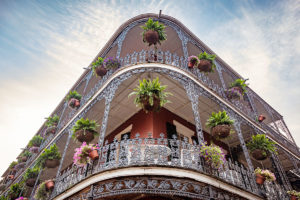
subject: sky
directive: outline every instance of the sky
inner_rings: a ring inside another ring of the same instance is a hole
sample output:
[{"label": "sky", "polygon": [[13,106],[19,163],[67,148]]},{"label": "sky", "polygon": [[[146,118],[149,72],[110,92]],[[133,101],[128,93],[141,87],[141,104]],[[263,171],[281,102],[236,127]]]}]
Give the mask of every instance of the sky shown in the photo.
[{"label": "sky", "polygon": [[179,20],[184,24],[219,56],[245,78],[249,78],[250,87],[280,113],[284,116],[285,121],[298,144],[300,144],[300,65],[300,0],[242,0],[238,1],[222,0],[168,0],[163,1],[153,0],[110,1],[82,0],[67,1],[61,0],[18,1],[12,0],[0,0],[0,159],[0,174],[3,173],[45,121],[45,117],[49,116],[82,73],[105,44],[120,25],[132,17],[145,13],[158,13],[161,9],[163,14],[169,15]]}]

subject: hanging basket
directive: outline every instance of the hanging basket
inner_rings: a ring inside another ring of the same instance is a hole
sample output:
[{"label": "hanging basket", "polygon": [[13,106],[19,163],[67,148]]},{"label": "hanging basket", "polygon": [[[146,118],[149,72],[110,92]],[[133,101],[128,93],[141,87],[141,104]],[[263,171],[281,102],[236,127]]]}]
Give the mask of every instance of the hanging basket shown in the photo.
[{"label": "hanging basket", "polygon": [[89,157],[93,160],[95,160],[99,158],[99,155],[97,150],[93,150],[89,153]]},{"label": "hanging basket", "polygon": [[53,189],[54,188],[54,184],[55,185],[53,180],[47,180],[45,183],[46,188],[48,191]]},{"label": "hanging basket", "polygon": [[22,162],[26,162],[28,158],[25,156],[23,156],[20,158]]},{"label": "hanging basket", "polygon": [[106,75],[107,71],[107,70],[102,64],[101,66],[97,66],[95,69],[95,71],[97,75],[102,77]]},{"label": "hanging basket", "polygon": [[212,136],[222,139],[228,137],[230,133],[231,127],[232,126],[228,125],[224,124],[225,125],[218,125],[212,128],[211,130]]},{"label": "hanging basket", "polygon": [[152,44],[155,45],[159,42],[159,35],[157,31],[151,30],[149,30],[145,32],[144,37],[144,41],[146,41],[149,45],[150,47]]},{"label": "hanging basket", "polygon": [[60,162],[58,159],[55,159],[51,160],[49,159],[45,161],[45,166],[48,168],[54,168],[58,166]]},{"label": "hanging basket", "polygon": [[243,98],[243,90],[239,87],[234,87],[230,88],[225,91],[226,95],[229,99],[240,100],[244,99]]},{"label": "hanging basket", "polygon": [[36,179],[37,178],[30,178],[26,180],[26,185],[29,187],[33,187],[35,185]]},{"label": "hanging basket", "polygon": [[83,142],[89,143],[90,142],[94,139],[94,135],[91,131],[85,130],[86,131],[82,130],[80,130],[76,132],[76,137],[78,141]]},{"label": "hanging basket", "polygon": [[80,106],[80,101],[78,99],[72,98],[71,98],[68,103],[68,106],[73,109],[75,108],[79,108]]},{"label": "hanging basket", "polygon": [[198,65],[198,69],[202,72],[211,72],[212,70],[212,65],[211,61],[205,59],[201,59]]},{"label": "hanging basket", "polygon": [[18,164],[14,167],[18,170],[21,169],[25,167],[25,162],[22,162]]},{"label": "hanging basket", "polygon": [[264,155],[263,154],[264,151],[260,149],[255,149],[255,150],[251,152],[252,157],[257,160],[261,160],[259,161],[265,160],[268,156],[267,154],[266,156]]},{"label": "hanging basket", "polygon": [[160,99],[158,97],[154,96],[153,97],[153,105],[150,104],[149,100],[149,96],[144,96],[146,97],[142,97],[143,110],[147,112],[155,111],[159,111],[161,107],[160,104]]},{"label": "hanging basket", "polygon": [[256,183],[260,185],[263,185],[265,180],[266,180],[266,178],[260,174],[256,174]]},{"label": "hanging basket", "polygon": [[50,126],[52,127],[48,127],[46,130],[46,135],[53,134],[55,134],[57,129],[57,126]]},{"label": "hanging basket", "polygon": [[39,147],[34,146],[30,148],[29,151],[33,153],[38,153],[39,149]]}]

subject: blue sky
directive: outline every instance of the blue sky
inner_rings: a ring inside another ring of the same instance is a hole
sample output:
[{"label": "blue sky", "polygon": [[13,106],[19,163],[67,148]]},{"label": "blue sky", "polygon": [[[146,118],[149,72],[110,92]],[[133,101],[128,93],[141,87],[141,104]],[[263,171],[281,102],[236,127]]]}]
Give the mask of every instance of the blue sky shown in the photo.
[{"label": "blue sky", "polygon": [[139,14],[152,12],[157,14],[161,8],[163,13],[176,18],[184,24],[223,59],[244,77],[250,79],[250,86],[272,106],[284,116],[287,123],[298,144],[300,144],[300,113],[300,89],[300,69],[299,65],[300,51],[300,1],[295,0],[275,1],[252,0],[231,1],[227,0],[211,1],[198,0],[182,1],[178,0],[160,1],[137,0],[127,1],[55,1],[26,1],[0,0],[0,7],[0,114],[0,155],[1,159],[0,172],[1,174],[20,152],[47,117],[55,108],[83,71],[83,67],[87,66],[122,23]]}]

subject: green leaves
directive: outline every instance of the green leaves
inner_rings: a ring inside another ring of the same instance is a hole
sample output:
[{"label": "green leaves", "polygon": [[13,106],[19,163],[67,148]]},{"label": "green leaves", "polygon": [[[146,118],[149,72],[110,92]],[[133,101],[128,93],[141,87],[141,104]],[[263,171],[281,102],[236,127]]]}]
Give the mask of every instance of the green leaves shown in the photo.
[{"label": "green leaves", "polygon": [[26,181],[31,178],[36,178],[38,175],[40,171],[40,168],[36,167],[32,168],[28,168],[23,176],[24,181]]},{"label": "green leaves", "polygon": [[167,38],[167,36],[164,30],[165,28],[165,26],[164,25],[159,23],[158,21],[154,22],[152,18],[149,18],[147,22],[146,21],[145,26],[141,26],[141,28],[144,30],[142,34],[143,36],[143,41],[146,42],[144,38],[145,34],[148,30],[152,30],[157,32],[159,36],[159,40],[159,44],[161,44],[160,42],[166,40]]},{"label": "green leaves", "polygon": [[91,132],[95,135],[99,134],[98,133],[96,129],[100,126],[100,125],[95,122],[95,120],[91,120],[91,122],[87,117],[86,119],[82,118],[78,120],[72,128],[73,134],[72,133],[72,138],[76,139],[76,135],[75,134],[77,131],[82,130],[86,131],[86,130]]},{"label": "green leaves", "polygon": [[265,134],[258,134],[256,135],[252,135],[252,140],[249,142],[247,144],[248,149],[252,152],[253,151],[257,149],[263,150],[262,151],[266,154],[263,156],[267,156],[268,153],[276,153],[277,149],[275,146],[276,143],[272,141],[267,138],[266,138]]},{"label": "green leaves", "polygon": [[165,90],[167,86],[163,85],[159,82],[159,78],[157,76],[157,78],[153,80],[149,80],[143,79],[144,80],[139,80],[139,84],[134,90],[132,93],[130,93],[128,97],[133,96],[131,95],[136,95],[134,102],[136,105],[144,109],[145,111],[144,107],[145,101],[148,101],[151,106],[153,106],[154,102],[154,98],[158,98],[160,102],[159,103],[161,107],[165,105],[165,104],[170,102],[167,99],[168,95],[172,95],[171,93],[163,91]]},{"label": "green leaves", "polygon": [[41,145],[44,139],[42,139],[44,138],[38,135],[34,136],[29,142],[28,147],[36,146],[37,147]]},{"label": "green leaves", "polygon": [[227,114],[226,111],[220,111],[217,113],[212,112],[211,117],[207,120],[206,125],[207,126],[211,128],[212,128],[218,125],[224,125],[222,124],[232,125],[234,122],[234,120],[231,120]]},{"label": "green leaves", "polygon": [[246,91],[247,93],[246,86],[247,88],[246,80],[238,79],[235,80],[235,81],[230,84],[230,88],[237,87],[238,87],[242,89],[242,94],[243,96]]},{"label": "green leaves", "polygon": [[37,189],[35,193],[35,194],[34,198],[38,200],[47,200],[49,197],[51,192],[50,190],[48,191],[47,192],[46,185],[45,186],[46,182],[44,182],[40,184]]},{"label": "green leaves", "polygon": [[37,162],[37,166],[41,167],[45,167],[44,166],[45,161],[49,159],[49,160],[53,160],[57,159],[59,160],[61,159],[61,155],[56,144],[53,144],[49,149],[45,149],[44,151],[38,159]]},{"label": "green leaves", "polygon": [[52,117],[48,117],[46,123],[44,124],[48,127],[56,126],[58,124],[59,120],[59,116],[57,116],[56,114]]},{"label": "green leaves", "polygon": [[17,161],[13,161],[9,166],[10,170],[11,169],[19,163]]},{"label": "green leaves", "polygon": [[74,91],[70,91],[66,98],[67,103],[70,99],[72,99],[73,98],[79,100],[80,101],[82,97],[75,89]]},{"label": "green leaves", "polygon": [[100,57],[98,57],[98,58],[94,63],[93,61],[92,66],[96,66],[95,67],[99,66],[103,64],[104,58]]},{"label": "green leaves", "polygon": [[199,60],[203,60],[201,59],[207,60],[211,62],[212,66],[211,72],[214,72],[215,67],[216,69],[215,61],[216,55],[212,54],[207,54],[204,50],[204,52],[199,54],[198,57]]}]

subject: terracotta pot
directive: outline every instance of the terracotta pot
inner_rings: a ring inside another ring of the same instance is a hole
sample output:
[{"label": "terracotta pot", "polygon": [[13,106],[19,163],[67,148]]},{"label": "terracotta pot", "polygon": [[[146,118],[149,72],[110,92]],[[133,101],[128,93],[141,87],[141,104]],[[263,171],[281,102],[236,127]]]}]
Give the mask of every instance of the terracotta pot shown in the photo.
[{"label": "terracotta pot", "polygon": [[74,109],[75,108],[79,108],[80,106],[80,101],[78,99],[72,98],[71,98],[68,103],[68,105],[69,107]]},{"label": "terracotta pot", "polygon": [[80,130],[76,132],[76,137],[78,141],[83,142],[89,143],[90,142],[94,139],[94,134],[91,132],[87,130],[84,132],[84,130]]},{"label": "terracotta pot", "polygon": [[150,111],[159,111],[161,107],[160,104],[160,99],[158,97],[154,96],[153,99],[153,105],[150,105],[149,101],[149,97],[148,96],[146,97],[142,97],[143,110],[147,112]]},{"label": "terracotta pot", "polygon": [[26,185],[29,187],[33,187],[35,185],[36,179],[37,178],[31,178],[26,180]]},{"label": "terracotta pot", "polygon": [[268,157],[266,156],[264,156],[263,153],[264,151],[260,149],[255,149],[255,150],[251,152],[252,157],[256,159],[257,160],[264,160]]},{"label": "terracotta pot", "polygon": [[211,72],[212,70],[212,65],[211,61],[205,59],[201,59],[198,65],[198,69],[202,72]]},{"label": "terracotta pot", "polygon": [[243,99],[243,95],[242,91],[244,91],[239,87],[233,87],[228,89],[227,89],[225,93],[226,93],[226,96],[230,99],[236,99],[241,100]]},{"label": "terracotta pot", "polygon": [[39,147],[34,146],[30,148],[30,152],[34,153],[38,153],[39,149]]},{"label": "terracotta pot", "polygon": [[149,45],[150,47],[152,44],[155,45],[159,42],[159,35],[157,31],[152,30],[148,30],[144,35],[144,41],[146,41]]},{"label": "terracotta pot", "polygon": [[54,168],[58,166],[60,162],[59,160],[55,159],[53,160],[46,160],[45,162],[45,166],[48,168]]},{"label": "terracotta pot", "polygon": [[8,175],[8,179],[12,180],[13,178],[14,180],[14,175]]},{"label": "terracotta pot", "polygon": [[106,67],[105,69],[103,65],[102,65],[97,67],[96,66],[95,71],[97,75],[102,77],[102,76],[106,75],[107,71]]},{"label": "terracotta pot", "polygon": [[45,183],[46,189],[48,190],[52,190],[54,187],[54,181],[52,180],[47,180]]},{"label": "terracotta pot", "polygon": [[52,127],[48,127],[46,130],[46,135],[51,134],[55,134],[57,129],[57,126],[50,126]]},{"label": "terracotta pot", "polygon": [[263,115],[259,115],[258,117],[258,121],[261,122],[267,118]]},{"label": "terracotta pot", "polygon": [[218,125],[214,127],[211,130],[212,136],[217,137],[221,139],[228,137],[230,133],[231,127],[230,125]]},{"label": "terracotta pot", "polygon": [[291,195],[291,200],[297,200],[298,199],[297,196],[293,195]]},{"label": "terracotta pot", "polygon": [[94,150],[89,153],[89,157],[93,160],[95,160],[99,158],[99,155],[97,150]]},{"label": "terracotta pot", "polygon": [[264,182],[266,178],[263,176],[259,174],[256,174],[256,183],[260,185],[264,184]]},{"label": "terracotta pot", "polygon": [[21,157],[21,161],[24,162],[28,161],[27,160],[27,158],[28,157],[25,156]]}]

